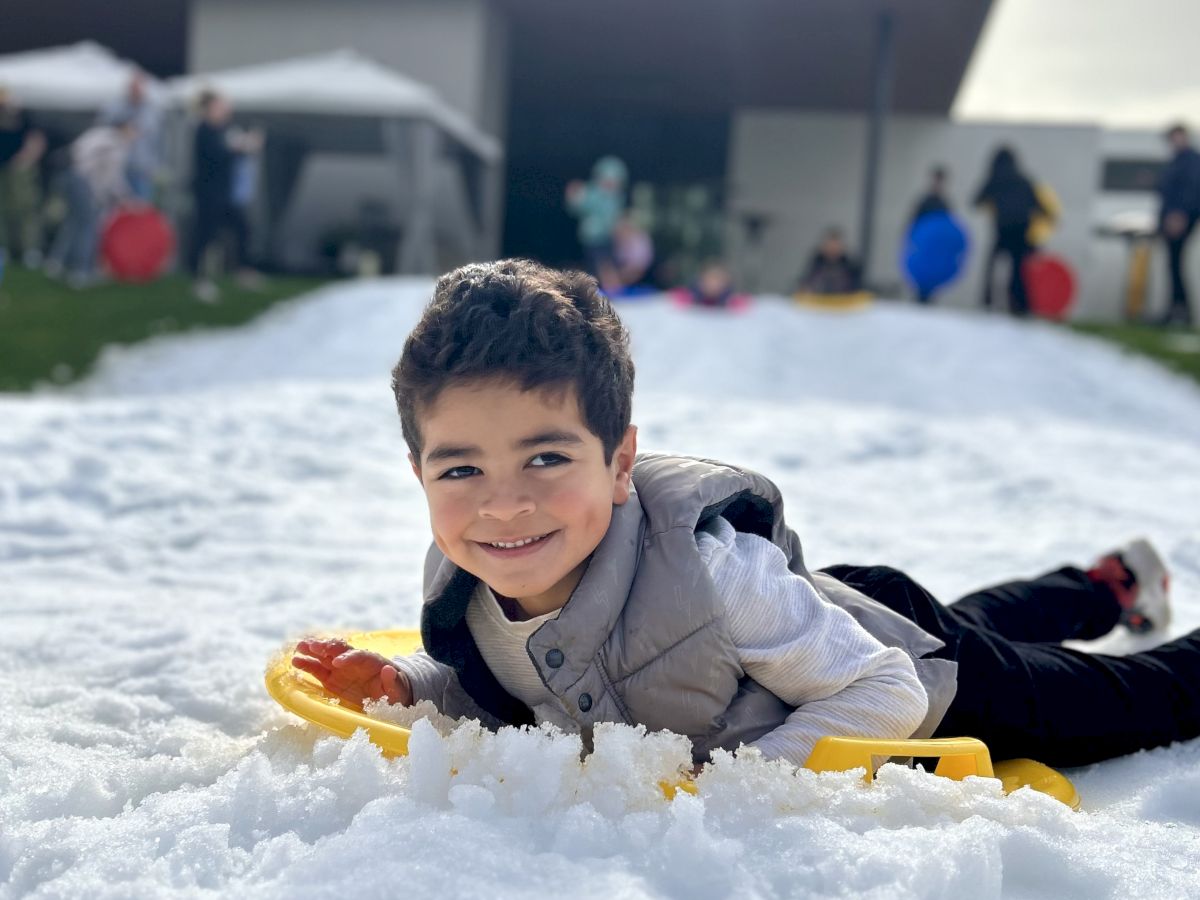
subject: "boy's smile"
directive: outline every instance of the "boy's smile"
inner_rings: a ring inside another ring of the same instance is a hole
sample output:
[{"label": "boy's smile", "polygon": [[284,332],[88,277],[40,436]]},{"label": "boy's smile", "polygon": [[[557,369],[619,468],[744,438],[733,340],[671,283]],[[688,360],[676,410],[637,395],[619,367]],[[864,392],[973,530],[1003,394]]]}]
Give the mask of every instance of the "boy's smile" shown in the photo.
[{"label": "boy's smile", "polygon": [[613,506],[627,502],[630,492],[630,475],[636,450],[636,429],[631,426],[607,465],[601,440],[584,425],[574,385],[552,390],[523,391],[511,382],[488,380],[447,387],[419,417],[423,457],[412,465],[425,490],[436,545],[452,562],[481,579],[498,594],[514,599],[530,618],[562,607],[582,578],[589,558],[609,528]]}]

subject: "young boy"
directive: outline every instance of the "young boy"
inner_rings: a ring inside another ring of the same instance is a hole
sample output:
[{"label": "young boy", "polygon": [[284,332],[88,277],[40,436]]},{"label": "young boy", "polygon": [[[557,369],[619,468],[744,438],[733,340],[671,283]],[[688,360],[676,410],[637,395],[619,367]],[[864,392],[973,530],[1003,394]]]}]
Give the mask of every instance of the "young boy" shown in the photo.
[{"label": "young boy", "polygon": [[1164,566],[1147,542],[1137,541],[1086,570],[1071,568],[981,591],[947,608],[896,569],[840,566],[810,574],[797,537],[785,524],[779,489],[756,473],[711,461],[637,452],[630,408],[634,376],[627,333],[591,277],[512,260],[464,267],[442,277],[393,374],[393,386],[414,473],[426,492],[434,538],[425,566],[421,654],[393,661],[335,640],[301,641],[294,663],[344,699],[432,700],[448,715],[477,717],[490,726],[547,722],[586,735],[597,721],[637,723],[688,735],[699,763],[715,749],[750,745],[800,766],[824,734],[890,738],[970,735],[984,740],[997,758],[1028,756],[1056,765],[1077,765],[1200,735],[1200,631],[1131,657],[1094,656],[1060,646],[1065,638],[1096,638],[1122,622],[1138,630],[1163,629],[1169,617]]}]

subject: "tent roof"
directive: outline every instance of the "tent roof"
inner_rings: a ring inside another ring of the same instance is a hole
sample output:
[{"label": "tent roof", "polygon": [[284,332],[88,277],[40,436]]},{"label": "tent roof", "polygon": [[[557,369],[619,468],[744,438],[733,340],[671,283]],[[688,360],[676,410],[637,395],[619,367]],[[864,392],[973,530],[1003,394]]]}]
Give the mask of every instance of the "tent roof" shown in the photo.
[{"label": "tent roof", "polygon": [[428,119],[482,157],[491,159],[501,155],[499,142],[475,128],[468,119],[446,104],[432,89],[349,49],[177,78],[169,84],[173,97],[187,103],[206,88],[214,88],[229,98],[239,111],[249,112],[416,118]]},{"label": "tent roof", "polygon": [[[37,109],[94,111],[121,96],[128,86],[131,78],[140,69],[133,63],[119,58],[105,47],[89,40],[72,45],[46,48],[0,56],[0,85],[8,89],[23,107]],[[160,90],[159,83],[147,75],[148,90],[154,93]]]},{"label": "tent roof", "polygon": [[[121,59],[106,47],[91,41],[84,41],[64,47],[49,47],[0,56],[0,85],[5,86],[23,107],[37,109],[95,110],[123,95],[130,85],[130,80],[140,69],[132,62]],[[162,90],[160,83],[146,75],[146,88],[153,94]]]}]

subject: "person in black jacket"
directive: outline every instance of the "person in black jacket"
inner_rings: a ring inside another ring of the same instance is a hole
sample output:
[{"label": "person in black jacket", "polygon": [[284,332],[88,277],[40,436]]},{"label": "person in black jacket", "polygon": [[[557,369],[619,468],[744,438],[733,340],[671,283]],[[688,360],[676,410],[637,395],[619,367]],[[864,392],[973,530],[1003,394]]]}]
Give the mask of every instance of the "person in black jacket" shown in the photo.
[{"label": "person in black jacket", "polygon": [[1193,318],[1182,270],[1184,249],[1200,217],[1200,154],[1190,144],[1188,132],[1183,125],[1175,125],[1167,131],[1167,139],[1175,154],[1165,168],[1159,186],[1160,202],[1159,231],[1166,243],[1168,252],[1168,266],[1171,288],[1168,309],[1161,323],[1192,324]]},{"label": "person in black jacket", "polygon": [[910,218],[909,228],[924,216],[935,213],[950,213],[950,206],[946,196],[946,190],[948,174],[947,169],[939,164],[930,170],[930,181],[928,189],[915,206]]},{"label": "person in black jacket", "polygon": [[849,255],[841,230],[831,226],[825,232],[811,259],[804,275],[799,279],[798,291],[816,294],[850,294],[862,290],[862,272],[860,264]]},{"label": "person in black jacket", "polygon": [[985,270],[983,306],[990,309],[992,303],[993,276],[996,259],[1002,254],[1008,255],[1011,262],[1009,299],[1012,315],[1025,316],[1030,311],[1027,287],[1022,272],[1023,263],[1032,250],[1027,234],[1031,220],[1035,213],[1043,211],[1032,183],[1020,170],[1015,152],[1010,147],[1002,146],[996,150],[992,160],[989,176],[974,198],[974,206],[990,206],[993,213],[996,231],[995,242]]},{"label": "person in black jacket", "polygon": [[[909,221],[908,234],[911,235],[918,221],[927,216],[938,214],[949,214],[951,209],[946,192],[947,188],[948,172],[945,166],[937,165],[930,170],[929,187],[915,205]],[[934,289],[918,284],[917,289],[917,301],[922,304],[931,303]]]},{"label": "person in black jacket", "polygon": [[203,302],[214,302],[219,298],[216,286],[202,271],[206,249],[226,229],[232,231],[234,239],[234,262],[240,277],[249,279],[253,276],[247,258],[248,232],[246,220],[233,202],[235,165],[240,154],[259,152],[262,142],[262,133],[232,134],[229,127],[233,109],[227,99],[212,91],[205,91],[200,98],[201,121],[195,130],[192,181],[194,215],[192,237],[187,256],[188,269],[194,280],[194,294]]}]

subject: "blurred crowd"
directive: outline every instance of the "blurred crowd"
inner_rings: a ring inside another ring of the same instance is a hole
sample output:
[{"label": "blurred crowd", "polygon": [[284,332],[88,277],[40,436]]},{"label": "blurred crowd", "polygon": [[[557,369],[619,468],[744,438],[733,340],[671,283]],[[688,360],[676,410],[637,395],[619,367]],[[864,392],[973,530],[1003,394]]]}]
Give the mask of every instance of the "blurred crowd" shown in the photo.
[{"label": "blurred crowd", "polygon": [[[664,284],[652,237],[636,211],[628,206],[629,173],[624,162],[615,156],[605,156],[596,161],[589,179],[568,182],[565,195],[566,208],[578,221],[577,235],[587,267],[611,296],[630,296],[658,287],[686,291],[698,305],[723,306],[738,295],[731,270],[719,256],[703,257],[693,268],[693,277]],[[982,243],[986,254],[979,297],[983,309],[1003,308],[1016,317],[1037,311],[1033,291],[1057,277],[1071,279],[1066,263],[1044,253],[1042,247],[1062,213],[1054,191],[1024,169],[1014,146],[997,146],[972,198],[972,206],[986,213],[993,224],[990,239]],[[1184,265],[1185,251],[1200,218],[1200,157],[1185,126],[1173,125],[1165,134],[1170,154],[1158,182],[1159,210],[1153,236],[1164,244],[1167,273],[1167,309],[1152,322],[1163,325],[1191,325],[1195,322]],[[951,173],[945,165],[934,165],[907,222],[905,272],[917,303],[929,303],[963,272],[970,243],[965,225],[958,217],[947,192]],[[827,227],[796,280],[796,297],[857,298],[871,293],[862,264],[854,255],[840,226]],[[1003,288],[997,289],[997,269],[1006,272]]]},{"label": "blurred crowd", "polygon": [[[200,95],[187,159],[175,158],[188,172],[174,172],[166,150],[165,112],[144,75],[135,72],[122,96],[100,110],[91,124],[67,144],[54,149],[15,96],[0,86],[0,260],[14,260],[82,289],[102,277],[102,237],[116,214],[151,216],[163,208],[168,186],[174,185],[191,200],[187,216],[161,217],[167,229],[186,221],[186,239],[161,267],[176,263],[191,276],[195,298],[216,303],[220,294],[213,270],[230,271],[247,287],[262,282],[250,259],[250,207],[258,191],[264,136],[262,130],[234,128],[230,100],[211,90]],[[685,291],[700,305],[725,306],[740,294],[731,270],[716,248],[693,249],[685,267],[657,252],[648,215],[630,201],[629,170],[620,158],[607,154],[596,161],[588,179],[566,184],[565,207],[577,220],[577,235],[586,265],[611,295],[633,295],[667,287]],[[973,197],[973,206],[986,211],[994,227],[986,243],[980,299],[984,308],[1002,308],[1019,317],[1031,313],[1036,305],[1031,280],[1046,260],[1039,248],[1060,214],[1054,192],[1023,168],[1015,147],[997,147]],[[1200,158],[1184,125],[1175,125],[1166,134],[1171,154],[1158,183],[1159,209],[1154,237],[1165,247],[1168,297],[1160,323],[1190,325],[1195,322],[1183,260],[1200,216]],[[928,304],[963,271],[970,240],[948,196],[949,170],[934,165],[907,221],[905,270],[916,301]],[[827,227],[795,280],[798,296],[859,296],[872,288],[841,227]],[[995,284],[998,266],[1008,273],[1000,292]]]},{"label": "blurred crowd", "polygon": [[[158,217],[160,228],[174,228],[158,211],[165,203],[167,187],[178,182],[166,154],[165,111],[150,90],[147,76],[135,72],[122,96],[99,111],[93,123],[57,151],[50,152],[47,137],[13,95],[0,85],[0,259],[11,259],[81,289],[104,277],[100,263],[102,237],[116,215]],[[254,287],[262,278],[249,264],[249,205],[255,195],[264,136],[260,130],[241,130],[231,127],[232,105],[216,91],[201,94],[190,156],[191,217],[187,243],[178,258],[193,279],[194,295],[204,303],[219,300],[219,290],[211,275],[214,251],[220,249],[226,268],[234,270],[240,282]],[[160,268],[165,269],[173,260],[163,258]]]}]

